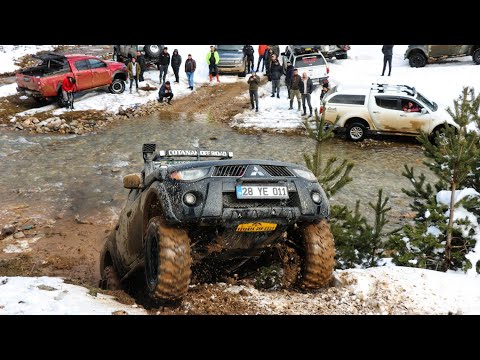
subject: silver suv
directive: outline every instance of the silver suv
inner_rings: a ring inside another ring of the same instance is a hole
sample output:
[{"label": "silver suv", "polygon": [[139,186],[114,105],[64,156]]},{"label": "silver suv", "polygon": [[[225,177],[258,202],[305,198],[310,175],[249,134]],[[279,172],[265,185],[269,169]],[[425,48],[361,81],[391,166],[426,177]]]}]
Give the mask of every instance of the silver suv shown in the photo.
[{"label": "silver suv", "polygon": [[472,56],[473,60],[477,65],[480,64],[480,45],[409,45],[405,53],[404,58],[409,60],[410,67],[424,67],[427,63],[446,58],[462,56]]},{"label": "silver suv", "polygon": [[320,84],[328,80],[329,68],[323,55],[317,45],[287,45],[285,52],[281,53],[284,71],[286,73],[287,61],[290,61],[294,68],[297,68],[300,75],[306,72],[314,84]]},{"label": "silver suv", "polygon": [[113,54],[113,60],[116,61],[125,62],[130,58],[136,56],[138,50],[143,55],[147,63],[157,63],[161,52],[163,49],[164,45],[114,45]]}]

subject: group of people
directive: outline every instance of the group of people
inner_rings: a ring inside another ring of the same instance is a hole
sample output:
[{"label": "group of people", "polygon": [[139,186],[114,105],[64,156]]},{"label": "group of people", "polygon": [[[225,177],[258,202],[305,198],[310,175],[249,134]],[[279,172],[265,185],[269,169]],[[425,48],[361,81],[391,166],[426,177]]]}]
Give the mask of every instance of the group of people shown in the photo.
[{"label": "group of people", "polygon": [[[287,97],[290,101],[289,110],[293,110],[293,102],[296,97],[299,111],[303,109],[303,116],[307,116],[306,110],[307,104],[309,109],[309,117],[313,116],[313,111],[311,103],[311,95],[313,91],[313,82],[305,71],[300,77],[298,69],[294,68],[290,61],[287,61],[285,71],[278,58],[278,54],[279,50],[278,46],[270,45],[259,45],[258,54],[259,52],[259,59],[256,72],[252,70],[252,74],[248,80],[251,107],[252,111],[255,107],[257,113],[259,108],[258,103],[258,86],[260,81],[256,73],[259,69],[262,61],[262,73],[265,67],[268,79],[272,84],[271,97],[275,97],[280,98],[280,84],[281,76],[285,74],[285,84],[287,88]],[[326,80],[322,85],[320,100],[323,98],[328,90],[328,83]]]}]

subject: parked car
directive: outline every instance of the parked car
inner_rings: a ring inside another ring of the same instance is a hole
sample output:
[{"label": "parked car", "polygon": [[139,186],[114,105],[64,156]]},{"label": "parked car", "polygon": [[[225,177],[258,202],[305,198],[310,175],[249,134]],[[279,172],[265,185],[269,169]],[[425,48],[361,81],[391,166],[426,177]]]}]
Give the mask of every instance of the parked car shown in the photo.
[{"label": "parked car", "polygon": [[348,55],[347,52],[351,49],[349,45],[319,45],[321,51],[325,58],[329,59],[334,57],[338,59],[347,59]]},{"label": "parked car", "polygon": [[412,67],[422,67],[429,63],[441,59],[462,56],[472,56],[473,60],[477,65],[480,64],[480,45],[409,45],[405,53],[404,58],[409,60],[409,65]]},{"label": "parked car", "polygon": [[218,69],[219,73],[228,74],[236,74],[241,77],[245,77],[247,72],[247,61],[244,55],[243,50],[244,45],[215,45],[216,49],[219,55],[220,61],[219,59]]},{"label": "parked car", "polygon": [[[338,91],[336,87],[326,94],[319,112],[325,112],[325,121],[330,124],[346,130],[347,137],[353,141],[360,141],[364,139],[368,132],[374,133],[417,136],[422,130],[433,137],[442,131],[445,126],[459,127],[445,110],[439,108],[436,103],[428,99],[411,86],[403,85],[374,84],[365,88],[355,88]],[[418,112],[408,112],[403,109],[409,101],[418,108]]]},{"label": "parked car", "polygon": [[[143,172],[124,176],[124,187],[130,190],[126,204],[120,215],[118,224],[105,243],[100,257],[101,287],[113,289],[118,288],[135,272],[144,271],[147,293],[155,300],[174,300],[182,298],[187,292],[191,276],[191,265],[208,261],[215,264],[214,268],[216,273],[224,272],[230,276],[248,260],[254,260],[276,243],[294,244],[303,260],[303,270],[299,285],[306,289],[315,289],[327,285],[332,278],[335,254],[333,237],[327,221],[330,209],[328,198],[312,172],[301,165],[270,160],[232,160],[233,153],[227,151],[195,150],[156,150],[156,144],[143,144]],[[289,242],[285,242],[285,231],[288,236]]]},{"label": "parked car", "polygon": [[76,80],[76,90],[81,91],[95,89],[103,87],[108,87],[109,91],[115,94],[122,93],[125,89],[125,83],[128,73],[126,65],[120,62],[106,60],[102,60],[94,56],[84,55],[66,55],[51,53],[43,55],[33,55],[33,57],[41,60],[41,65],[18,71],[16,75],[17,91],[22,94],[31,96],[40,103],[47,103],[54,99],[58,100],[60,106],[64,106],[61,90],[61,86],[63,81],[66,76],[73,76]]},{"label": "parked car", "polygon": [[299,75],[302,75],[305,71],[315,84],[320,84],[328,81],[329,68],[326,61],[319,48],[314,45],[287,45],[285,52],[281,52],[284,71],[286,73],[287,61],[290,61],[293,66],[298,69]]},{"label": "parked car", "polygon": [[114,45],[113,54],[113,60],[119,61],[126,62],[132,57],[136,57],[137,51],[144,55],[145,60],[147,65],[152,66],[156,65],[158,61],[161,52],[163,51],[164,45]]}]

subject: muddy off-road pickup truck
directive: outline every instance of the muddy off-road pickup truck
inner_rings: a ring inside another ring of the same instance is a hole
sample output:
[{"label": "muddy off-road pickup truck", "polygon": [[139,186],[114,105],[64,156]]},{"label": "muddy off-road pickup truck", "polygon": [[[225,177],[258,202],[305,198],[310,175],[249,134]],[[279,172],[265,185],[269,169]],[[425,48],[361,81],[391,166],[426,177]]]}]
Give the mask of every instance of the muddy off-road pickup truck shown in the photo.
[{"label": "muddy off-road pickup truck", "polygon": [[64,55],[51,53],[43,55],[32,55],[41,61],[41,65],[18,71],[16,75],[17,91],[22,94],[31,96],[40,103],[46,104],[52,101],[57,100],[60,106],[64,106],[61,94],[61,88],[62,82],[66,76],[73,76],[76,80],[76,91],[82,91],[104,87],[108,86],[109,91],[115,94],[122,93],[125,89],[125,82],[127,78],[127,69],[125,64],[119,62],[102,60],[94,56],[84,55]]}]

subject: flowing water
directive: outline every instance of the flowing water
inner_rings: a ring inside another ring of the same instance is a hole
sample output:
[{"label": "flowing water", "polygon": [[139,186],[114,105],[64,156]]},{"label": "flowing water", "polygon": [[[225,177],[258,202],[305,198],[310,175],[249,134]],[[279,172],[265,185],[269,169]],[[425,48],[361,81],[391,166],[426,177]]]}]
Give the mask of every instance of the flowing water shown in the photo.
[{"label": "flowing water", "polygon": [[[78,136],[56,136],[32,135],[21,132],[0,132],[0,198],[3,204],[0,208],[0,219],[11,209],[22,205],[28,208],[28,216],[51,218],[60,213],[74,214],[98,223],[110,221],[118,215],[129,191],[122,187],[122,177],[128,173],[140,171],[143,163],[141,149],[144,142],[156,142],[158,148],[181,148],[191,149],[196,146],[208,149],[222,149],[233,151],[236,159],[244,158],[273,159],[304,164],[303,153],[313,151],[315,142],[303,136],[276,135],[264,133],[254,135],[240,134],[226,125],[209,121],[204,117],[188,118],[184,116],[172,118],[162,114],[162,119],[155,115],[121,122],[105,131]],[[351,206],[359,199],[367,210],[369,201],[375,202],[379,188],[383,188],[386,195],[390,197],[391,215],[398,218],[401,214],[408,211],[409,198],[401,192],[401,188],[411,188],[408,180],[401,175],[405,163],[422,171],[427,172],[422,164],[423,156],[420,146],[411,141],[396,143],[373,142],[371,146],[363,147],[340,138],[324,145],[325,158],[335,156],[339,159],[348,158],[356,163],[351,175],[355,180],[334,196],[333,201]]]}]

